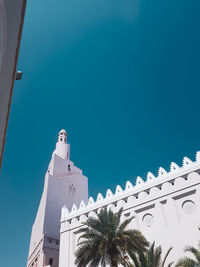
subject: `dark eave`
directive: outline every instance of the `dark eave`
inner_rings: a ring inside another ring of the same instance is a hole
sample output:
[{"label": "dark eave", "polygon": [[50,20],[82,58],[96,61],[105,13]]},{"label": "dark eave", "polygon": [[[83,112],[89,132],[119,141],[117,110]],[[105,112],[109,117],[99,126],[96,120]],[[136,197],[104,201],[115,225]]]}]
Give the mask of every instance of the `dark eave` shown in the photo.
[{"label": "dark eave", "polygon": [[0,40],[0,78],[0,170],[2,164],[3,154],[5,143],[6,135],[8,124],[10,109],[14,85],[16,77],[16,71],[18,58],[23,26],[26,6],[26,0],[0,0],[0,35],[1,33]]}]

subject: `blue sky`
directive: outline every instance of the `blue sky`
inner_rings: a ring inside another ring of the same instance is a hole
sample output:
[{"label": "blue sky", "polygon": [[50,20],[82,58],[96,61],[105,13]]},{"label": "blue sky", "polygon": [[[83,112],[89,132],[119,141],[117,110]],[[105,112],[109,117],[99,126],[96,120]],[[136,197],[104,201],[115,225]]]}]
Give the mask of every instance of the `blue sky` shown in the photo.
[{"label": "blue sky", "polygon": [[20,267],[26,265],[31,229],[42,192],[45,173],[56,143],[58,130],[65,128],[68,133],[68,139],[71,144],[71,158],[89,179],[89,194],[95,197],[99,191],[105,194],[107,188],[114,190],[117,184],[124,186],[127,179],[134,183],[136,176],[145,178],[148,171],[152,171],[156,176],[158,168],[162,166],[168,170],[171,160],[181,165],[183,156],[187,155],[194,161],[196,151],[200,149],[199,99],[200,95],[200,41],[199,28],[200,22],[199,11],[200,1],[172,0],[165,1],[155,0],[72,0],[42,1],[37,0],[28,2],[18,65],[18,69],[23,70],[23,79],[15,84],[0,182],[0,235],[1,267]]}]

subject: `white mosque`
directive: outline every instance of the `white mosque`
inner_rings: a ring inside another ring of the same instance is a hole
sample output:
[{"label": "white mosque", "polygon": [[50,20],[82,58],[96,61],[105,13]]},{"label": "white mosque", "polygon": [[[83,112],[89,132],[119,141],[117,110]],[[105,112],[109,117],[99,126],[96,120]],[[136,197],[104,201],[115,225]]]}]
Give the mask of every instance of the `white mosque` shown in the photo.
[{"label": "white mosque", "polygon": [[135,216],[129,227],[140,230],[150,242],[156,241],[156,245],[161,245],[165,253],[169,247],[173,247],[168,260],[176,262],[178,258],[184,255],[183,249],[187,245],[197,246],[200,236],[200,151],[196,155],[196,161],[192,162],[189,158],[184,157],[183,164],[180,168],[176,163],[172,162],[169,173],[161,167],[156,178],[150,171],[145,182],[138,176],[135,187],[128,180],[123,190],[118,184],[115,193],[108,189],[104,198],[100,192],[95,201],[91,196],[88,200],[88,178],[82,174],[82,170],[75,166],[70,159],[70,146],[67,142],[67,134],[65,130],[61,130],[58,135],[58,140],[45,176],[44,188],[37,214],[33,225],[30,244],[27,267],[71,267],[75,266],[75,258],[74,253],[77,247],[78,234],[77,233],[82,224],[90,216],[96,216],[101,208],[105,208],[112,209],[115,213],[123,206],[123,213],[122,220],[131,216]]}]

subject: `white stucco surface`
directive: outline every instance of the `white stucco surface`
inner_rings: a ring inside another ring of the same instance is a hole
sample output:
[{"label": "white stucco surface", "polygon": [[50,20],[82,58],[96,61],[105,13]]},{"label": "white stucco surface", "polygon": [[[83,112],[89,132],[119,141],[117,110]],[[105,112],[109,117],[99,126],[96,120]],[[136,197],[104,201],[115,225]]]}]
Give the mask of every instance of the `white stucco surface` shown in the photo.
[{"label": "white stucco surface", "polygon": [[65,205],[69,208],[71,208],[73,204],[79,205],[82,199],[87,200],[88,196],[88,185],[87,178],[82,174],[82,170],[76,167],[70,159],[70,146],[67,142],[67,137],[61,138],[61,133],[60,131],[55,151],[53,153],[45,178],[44,188],[39,207],[34,224],[33,223],[30,245],[27,267],[34,266],[40,267],[47,266],[51,257],[53,261],[52,267],[58,267],[59,245],[60,233],[59,235],[60,227],[60,215],[62,206]]},{"label": "white stucco surface", "polygon": [[114,194],[108,189],[105,198],[99,193],[95,202],[93,198],[89,198],[88,202],[82,202],[79,207],[73,206],[71,212],[64,206],[62,210],[61,223],[60,250],[60,254],[59,267],[73,267],[75,259],[74,253],[77,248],[77,243],[79,236],[77,232],[88,217],[95,216],[101,208],[112,209],[115,213],[123,206],[123,211],[122,220],[131,216],[135,216],[129,227],[139,229],[150,242],[156,241],[156,245],[162,245],[164,254],[172,245],[173,249],[168,258],[168,262],[172,261],[176,262],[180,257],[184,255],[184,247],[187,245],[197,246],[200,236],[199,228],[200,220],[200,153],[198,152],[196,158],[196,162],[193,162],[189,159],[185,157],[181,168],[175,163],[171,164],[170,172],[166,172],[163,168],[159,168],[158,177],[155,177],[152,173],[148,173],[146,183],[138,176],[135,187],[130,182],[127,182],[124,190],[118,185]]},{"label": "white stucco surface", "polygon": [[91,196],[88,200],[88,185],[87,178],[82,174],[82,170],[76,167],[70,159],[70,146],[67,142],[67,134],[65,130],[61,130],[58,136],[58,140],[46,173],[43,193],[32,231],[27,267],[42,267],[46,266],[57,267],[75,267],[75,253],[79,236],[77,232],[87,218],[91,216],[95,217],[101,208],[112,209],[115,213],[123,206],[122,221],[131,216],[135,216],[129,227],[140,230],[150,242],[156,241],[156,245],[161,245],[164,253],[172,246],[173,248],[167,262],[176,261],[185,254],[183,248],[187,245],[197,246],[200,236],[200,169],[200,151],[196,155],[196,161],[192,162],[189,158],[184,157],[183,164],[180,168],[176,163],[172,162],[168,173],[163,167],[159,168],[157,178],[150,171],[145,182],[140,176],[136,180],[135,186],[128,180],[123,190],[121,186],[117,185],[114,193],[108,188],[105,197],[99,192],[95,201]]}]

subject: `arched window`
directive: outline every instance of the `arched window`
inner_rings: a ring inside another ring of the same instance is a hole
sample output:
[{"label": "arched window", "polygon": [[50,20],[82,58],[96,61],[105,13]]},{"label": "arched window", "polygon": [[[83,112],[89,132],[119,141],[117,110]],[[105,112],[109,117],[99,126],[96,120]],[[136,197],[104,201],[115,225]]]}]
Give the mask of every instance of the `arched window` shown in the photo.
[{"label": "arched window", "polygon": [[50,258],[49,261],[49,265],[53,265],[53,258]]},{"label": "arched window", "polygon": [[68,171],[71,171],[71,167],[69,163],[68,166]]}]

